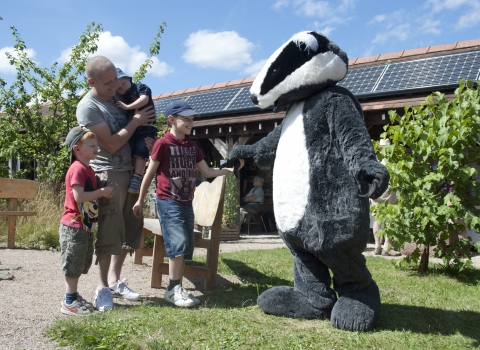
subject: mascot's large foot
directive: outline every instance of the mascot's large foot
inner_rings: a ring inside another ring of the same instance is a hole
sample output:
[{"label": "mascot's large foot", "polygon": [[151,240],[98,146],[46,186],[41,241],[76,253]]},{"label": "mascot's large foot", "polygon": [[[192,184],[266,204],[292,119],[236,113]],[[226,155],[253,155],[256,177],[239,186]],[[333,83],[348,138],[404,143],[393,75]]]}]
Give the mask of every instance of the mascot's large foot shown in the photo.
[{"label": "mascot's large foot", "polygon": [[368,331],[374,328],[379,318],[380,312],[380,296],[378,287],[373,280],[366,289],[358,291],[345,293],[339,298],[332,311],[331,318],[331,322],[332,326],[340,329],[352,331]]},{"label": "mascot's large foot", "polygon": [[279,286],[267,290],[260,295],[257,301],[258,305],[265,312],[271,314],[293,318],[318,319],[324,319],[329,317],[333,306],[335,303],[335,297],[331,298],[323,298],[319,295],[315,295],[315,299],[309,299],[297,291],[293,288],[284,286]]}]

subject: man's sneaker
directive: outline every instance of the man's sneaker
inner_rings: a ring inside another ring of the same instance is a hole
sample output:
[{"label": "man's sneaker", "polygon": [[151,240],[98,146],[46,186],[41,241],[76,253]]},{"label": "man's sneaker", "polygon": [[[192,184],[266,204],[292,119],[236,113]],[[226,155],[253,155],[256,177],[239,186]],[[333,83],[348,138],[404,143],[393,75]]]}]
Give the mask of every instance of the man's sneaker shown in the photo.
[{"label": "man's sneaker", "polygon": [[113,297],[109,287],[105,287],[103,288],[95,291],[94,304],[96,309],[101,312],[107,311],[113,308],[114,304],[113,303]]},{"label": "man's sneaker", "polygon": [[190,307],[195,305],[195,302],[188,296],[188,292],[180,285],[176,285],[171,291],[166,290],[164,297],[164,299],[176,305],[176,306],[185,307]]},{"label": "man's sneaker", "polygon": [[196,305],[200,304],[201,301],[197,298],[195,297],[184,288],[182,286],[182,292],[184,297],[191,299],[194,303]]},{"label": "man's sneaker", "polygon": [[93,310],[89,308],[85,304],[78,300],[73,301],[71,304],[67,304],[65,300],[63,300],[61,304],[61,309],[60,311],[64,314],[68,315],[81,316],[87,316],[92,314]]},{"label": "man's sneaker", "polygon": [[401,253],[392,249],[388,250],[383,249],[381,255],[384,256],[401,256]]},{"label": "man's sneaker", "polygon": [[121,297],[127,300],[134,301],[138,300],[140,298],[140,294],[135,292],[129,288],[127,284],[126,285],[127,279],[123,279],[125,280],[120,280],[111,286],[110,287],[113,297],[117,298]]}]

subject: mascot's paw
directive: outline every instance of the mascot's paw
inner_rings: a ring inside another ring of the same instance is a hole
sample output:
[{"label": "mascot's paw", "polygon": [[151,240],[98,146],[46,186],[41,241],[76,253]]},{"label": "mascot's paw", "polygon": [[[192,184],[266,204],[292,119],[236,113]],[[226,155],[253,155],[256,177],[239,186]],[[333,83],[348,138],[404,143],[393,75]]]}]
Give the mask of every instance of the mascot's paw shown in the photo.
[{"label": "mascot's paw", "polygon": [[335,303],[335,300],[325,298],[325,305],[320,307],[312,305],[309,299],[297,291],[293,288],[284,286],[279,286],[267,290],[260,295],[257,301],[257,303],[264,312],[271,314],[293,318],[316,319],[322,319],[329,318],[332,308]]},{"label": "mascot's paw", "polygon": [[374,328],[379,318],[380,312],[380,296],[378,287],[373,280],[366,289],[359,291],[345,293],[339,298],[332,311],[331,318],[331,323],[333,327],[345,330],[354,331],[368,331]]}]

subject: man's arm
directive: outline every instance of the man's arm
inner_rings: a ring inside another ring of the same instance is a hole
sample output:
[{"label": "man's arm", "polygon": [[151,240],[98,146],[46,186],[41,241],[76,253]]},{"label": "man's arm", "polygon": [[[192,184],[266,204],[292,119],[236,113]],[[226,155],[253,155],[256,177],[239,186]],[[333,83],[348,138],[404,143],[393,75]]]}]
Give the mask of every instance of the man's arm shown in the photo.
[{"label": "man's arm", "polygon": [[126,126],[117,132],[112,134],[106,122],[102,122],[88,127],[91,131],[95,133],[98,141],[108,152],[113,153],[115,152],[128,142],[136,128],[152,121],[155,117],[155,109],[151,108],[149,108],[137,112]]}]

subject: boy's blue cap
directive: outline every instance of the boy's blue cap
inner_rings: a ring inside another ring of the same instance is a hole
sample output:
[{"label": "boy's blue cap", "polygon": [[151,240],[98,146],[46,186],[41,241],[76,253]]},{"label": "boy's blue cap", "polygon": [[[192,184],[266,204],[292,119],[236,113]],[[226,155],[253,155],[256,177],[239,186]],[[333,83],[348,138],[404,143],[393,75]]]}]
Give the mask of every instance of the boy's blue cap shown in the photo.
[{"label": "boy's blue cap", "polygon": [[123,72],[120,68],[116,68],[117,76],[118,79],[125,77],[131,78],[131,77]]},{"label": "boy's blue cap", "polygon": [[174,116],[173,115],[177,114],[186,117],[194,115],[198,115],[198,113],[191,108],[185,101],[181,100],[175,100],[168,105],[165,110],[165,117],[167,117],[170,115]]}]

